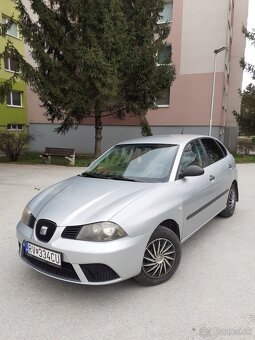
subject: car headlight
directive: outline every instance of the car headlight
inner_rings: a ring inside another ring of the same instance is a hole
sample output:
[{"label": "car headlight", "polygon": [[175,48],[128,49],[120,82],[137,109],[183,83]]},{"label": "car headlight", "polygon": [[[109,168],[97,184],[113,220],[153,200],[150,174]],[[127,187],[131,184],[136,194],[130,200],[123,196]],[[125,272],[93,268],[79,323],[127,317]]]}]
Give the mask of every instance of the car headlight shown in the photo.
[{"label": "car headlight", "polygon": [[126,232],[118,225],[116,223],[110,222],[98,222],[100,223],[96,223],[85,225],[84,225],[77,236],[77,240],[81,240],[99,242],[106,241],[110,241],[114,240],[127,236]]},{"label": "car headlight", "polygon": [[26,206],[23,211],[22,215],[21,220],[24,224],[28,225],[31,214],[31,213],[27,206]]}]

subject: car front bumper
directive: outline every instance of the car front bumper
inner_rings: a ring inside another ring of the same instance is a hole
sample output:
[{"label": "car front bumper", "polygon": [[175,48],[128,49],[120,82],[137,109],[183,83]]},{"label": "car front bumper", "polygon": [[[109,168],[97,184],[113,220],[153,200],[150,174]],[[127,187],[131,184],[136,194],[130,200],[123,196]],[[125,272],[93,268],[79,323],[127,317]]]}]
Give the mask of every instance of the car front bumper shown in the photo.
[{"label": "car front bumper", "polygon": [[[16,233],[19,244],[19,255],[28,265],[40,272],[47,275],[61,280],[83,284],[98,285],[114,283],[134,277],[140,273],[145,249],[148,241],[151,235],[148,233],[132,237],[128,236],[118,240],[105,242],[92,242],[61,238],[64,227],[58,227],[50,241],[46,243],[38,240],[35,234],[35,230],[20,222],[17,225]],[[62,268],[57,268],[50,264],[29,256],[24,253],[24,244],[26,240],[34,244],[42,247],[62,254]]]}]

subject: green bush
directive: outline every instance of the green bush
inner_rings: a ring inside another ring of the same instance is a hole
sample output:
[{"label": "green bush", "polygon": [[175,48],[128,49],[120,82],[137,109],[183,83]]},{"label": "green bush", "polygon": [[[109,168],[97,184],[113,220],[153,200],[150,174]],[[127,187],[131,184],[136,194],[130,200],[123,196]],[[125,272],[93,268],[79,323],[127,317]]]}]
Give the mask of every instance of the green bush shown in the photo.
[{"label": "green bush", "polygon": [[253,142],[251,138],[245,137],[239,137],[238,140],[238,153],[241,154],[248,155],[253,148]]},{"label": "green bush", "polygon": [[10,161],[17,161],[19,157],[21,152],[24,150],[28,143],[32,138],[26,131],[14,131],[0,130],[0,150],[8,157]]}]

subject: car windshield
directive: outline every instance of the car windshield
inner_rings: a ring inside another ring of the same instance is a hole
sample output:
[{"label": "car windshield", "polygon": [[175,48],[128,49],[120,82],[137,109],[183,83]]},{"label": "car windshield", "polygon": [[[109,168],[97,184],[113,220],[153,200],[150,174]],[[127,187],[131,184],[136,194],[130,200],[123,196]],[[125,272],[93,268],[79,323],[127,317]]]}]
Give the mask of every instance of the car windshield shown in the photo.
[{"label": "car windshield", "polygon": [[120,145],[116,145],[90,165],[82,175],[86,177],[109,178],[109,179],[122,180],[146,182],[164,182],[168,180],[174,161],[178,147],[177,145],[161,144],[122,144]]}]

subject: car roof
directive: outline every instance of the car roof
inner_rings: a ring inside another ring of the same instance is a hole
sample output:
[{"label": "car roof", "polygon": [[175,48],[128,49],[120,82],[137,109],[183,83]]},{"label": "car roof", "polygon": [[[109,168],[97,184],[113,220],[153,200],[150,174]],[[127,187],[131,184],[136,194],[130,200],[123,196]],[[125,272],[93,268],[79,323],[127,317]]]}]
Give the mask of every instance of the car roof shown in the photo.
[{"label": "car roof", "polygon": [[169,135],[156,135],[152,136],[144,137],[128,140],[123,141],[117,144],[169,144],[176,144],[178,145],[185,144],[185,145],[190,141],[197,138],[211,138],[211,137],[203,135],[189,134],[173,134]]}]

